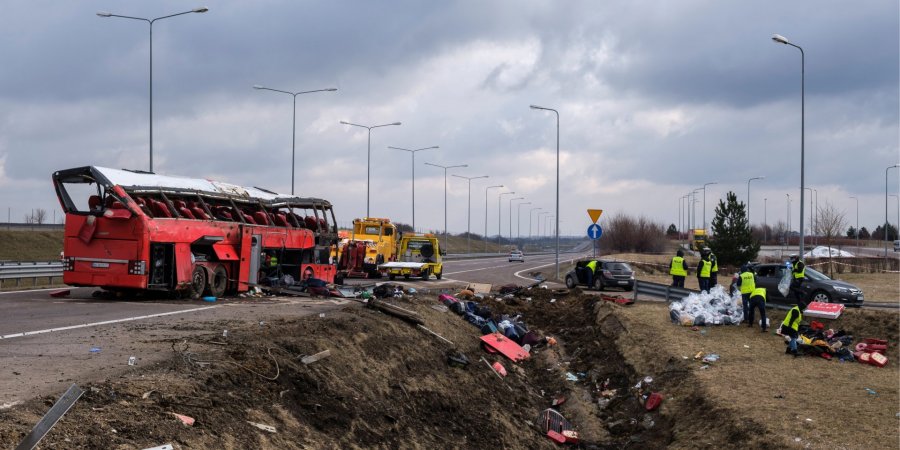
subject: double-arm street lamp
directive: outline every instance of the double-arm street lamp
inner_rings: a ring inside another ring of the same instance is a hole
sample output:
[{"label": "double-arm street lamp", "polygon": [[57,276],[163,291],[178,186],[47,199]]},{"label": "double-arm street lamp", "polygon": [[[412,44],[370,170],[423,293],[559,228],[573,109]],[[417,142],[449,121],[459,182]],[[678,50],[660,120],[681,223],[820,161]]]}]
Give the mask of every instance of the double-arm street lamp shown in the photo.
[{"label": "double-arm street lamp", "polygon": [[416,149],[408,149],[390,146],[388,146],[389,149],[393,149],[398,150],[409,152],[411,154],[412,170],[412,223],[413,233],[416,229],[415,224],[415,153],[421,151],[432,149],[438,149],[440,146],[434,146]]},{"label": "double-arm street lamp", "polygon": [[805,158],[805,55],[803,49],[799,46],[788,41],[788,39],[778,34],[774,34],[771,39],[775,42],[791,46],[798,49],[801,55],[801,157],[800,186],[800,223],[799,230],[800,234],[799,251],[799,257],[802,258],[804,253],[804,220],[803,216],[804,212],[804,200],[805,180],[804,176]]},{"label": "double-arm street lamp", "polygon": [[501,214],[502,196],[507,195],[514,195],[515,193],[513,190],[508,192],[498,193],[498,238],[497,242],[499,247],[501,243],[502,234],[501,231]]},{"label": "double-arm street lamp", "polygon": [[[888,214],[888,173],[889,169],[894,168],[900,167],[900,164],[895,164],[890,166],[885,169],[885,224],[883,230],[884,237],[885,241],[884,254],[885,258],[887,257],[888,239],[889,236],[888,231],[889,227]],[[900,227],[900,224],[897,225]]]},{"label": "double-arm street lamp", "polygon": [[751,181],[757,180],[761,180],[765,178],[763,175],[758,177],[753,177],[748,179],[747,187],[747,213],[748,227],[752,230],[752,224],[750,218],[750,185]]},{"label": "double-arm street lamp", "polygon": [[486,175],[484,176],[468,177],[454,174],[452,176],[463,179],[467,180],[468,184],[468,200],[467,223],[467,253],[471,253],[470,244],[471,228],[470,230],[471,222],[471,181],[475,179],[490,178]]},{"label": "double-arm street lamp", "polygon": [[511,243],[513,239],[512,230],[512,205],[513,201],[519,200],[523,200],[526,198],[524,197],[519,197],[515,198],[511,198],[509,201],[509,239]]},{"label": "double-arm street lamp", "polygon": [[454,168],[464,168],[469,166],[467,164],[446,166],[426,162],[423,164],[443,169],[444,173],[444,235],[446,240],[447,232],[447,170]]},{"label": "double-arm street lamp", "polygon": [[366,218],[370,217],[370,178],[371,156],[371,130],[375,128],[391,126],[397,126],[401,125],[401,122],[397,122],[386,124],[370,126],[363,125],[352,123],[345,121],[340,121],[341,124],[365,128],[368,130],[367,159],[367,167],[366,212]]},{"label": "double-arm street lamp", "polygon": [[107,12],[97,12],[96,15],[100,17],[107,18],[112,17],[144,21],[149,24],[149,172],[153,172],[153,25],[156,21],[164,19],[192,13],[204,13],[208,11],[208,7],[199,7],[188,11],[178,13],[151,19],[114,14]]},{"label": "double-arm street lamp", "polygon": [[534,105],[530,105],[531,109],[550,111],[554,112],[556,116],[557,134],[556,175],[556,221],[557,221],[555,229],[556,245],[555,265],[556,271],[556,279],[560,279],[559,252],[559,173],[560,161],[559,138],[559,112],[554,109]]},{"label": "double-arm street lamp", "polygon": [[291,95],[293,99],[292,137],[292,153],[291,176],[291,195],[294,195],[295,181],[295,149],[296,127],[296,99],[297,95],[319,92],[332,92],[338,90],[335,88],[330,88],[297,92],[293,92],[270,88],[258,85],[254,85],[253,88],[257,90],[266,90]]},{"label": "double-arm street lamp", "polygon": [[[490,189],[499,188],[503,188],[503,185],[495,185],[486,187],[485,192],[485,207],[484,230],[484,238],[483,236],[484,244],[484,248],[485,254],[487,251],[487,245],[488,237],[487,235],[488,231],[487,226],[488,222],[487,217],[488,219],[488,193]],[[499,198],[498,201],[499,204]]]}]

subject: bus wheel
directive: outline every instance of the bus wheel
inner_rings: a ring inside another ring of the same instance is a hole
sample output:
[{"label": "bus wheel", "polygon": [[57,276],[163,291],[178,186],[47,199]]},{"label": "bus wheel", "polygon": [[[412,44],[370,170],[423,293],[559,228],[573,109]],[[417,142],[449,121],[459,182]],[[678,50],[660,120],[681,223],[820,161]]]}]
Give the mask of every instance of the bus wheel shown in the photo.
[{"label": "bus wheel", "polygon": [[206,288],[207,282],[206,272],[204,268],[200,266],[195,266],[191,276],[190,295],[192,299],[199,299]]},{"label": "bus wheel", "polygon": [[225,293],[228,283],[227,271],[223,265],[217,265],[213,271],[212,278],[206,289],[205,293],[218,298],[222,297]]}]

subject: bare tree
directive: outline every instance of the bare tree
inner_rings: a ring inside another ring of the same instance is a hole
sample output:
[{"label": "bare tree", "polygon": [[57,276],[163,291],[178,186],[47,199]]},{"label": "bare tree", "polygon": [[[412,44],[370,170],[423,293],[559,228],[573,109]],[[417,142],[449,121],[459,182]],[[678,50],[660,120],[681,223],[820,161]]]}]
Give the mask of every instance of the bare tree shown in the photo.
[{"label": "bare tree", "polygon": [[[829,261],[831,258],[832,253],[831,249],[833,240],[840,237],[847,226],[845,212],[836,208],[836,207],[826,200],[824,206],[819,207],[816,213],[817,217],[816,232],[824,237],[829,248]],[[833,264],[829,264],[832,278],[833,276]]]},{"label": "bare tree", "polygon": [[44,209],[41,208],[34,210],[33,216],[34,222],[32,223],[35,223],[39,225],[44,223],[46,221],[47,215],[47,211]]}]

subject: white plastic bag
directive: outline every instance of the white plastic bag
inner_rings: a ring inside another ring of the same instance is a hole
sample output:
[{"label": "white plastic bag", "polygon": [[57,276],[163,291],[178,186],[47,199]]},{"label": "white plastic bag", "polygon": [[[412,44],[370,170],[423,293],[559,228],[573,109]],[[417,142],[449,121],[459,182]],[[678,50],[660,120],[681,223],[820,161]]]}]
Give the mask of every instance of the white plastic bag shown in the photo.
[{"label": "white plastic bag", "polygon": [[790,289],[792,273],[790,263],[786,261],[785,268],[786,268],[785,273],[782,278],[779,282],[778,287],[779,292],[781,293],[783,297],[787,297],[789,293]]}]

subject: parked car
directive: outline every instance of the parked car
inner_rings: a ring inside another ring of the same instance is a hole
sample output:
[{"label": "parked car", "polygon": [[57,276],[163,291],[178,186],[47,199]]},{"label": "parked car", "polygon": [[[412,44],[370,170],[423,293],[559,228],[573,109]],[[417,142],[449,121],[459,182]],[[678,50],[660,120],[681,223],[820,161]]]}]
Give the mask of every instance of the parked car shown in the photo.
[{"label": "parked car", "polygon": [[585,286],[597,290],[601,290],[611,287],[617,287],[622,288],[626,291],[633,291],[635,282],[634,271],[627,263],[611,261],[598,261],[598,266],[593,281],[593,286],[587,286],[587,271],[590,270],[586,266],[591,260],[576,261],[576,267],[566,275],[565,279],[566,285],[569,289],[579,286]]},{"label": "parked car", "polygon": [[525,262],[524,256],[523,252],[516,250],[510,252],[509,257],[509,262],[517,261],[520,262]]},{"label": "parked car", "polygon": [[900,240],[895,240],[893,243],[893,250],[896,252],[900,252]]},{"label": "parked car", "polygon": [[[801,287],[808,301],[815,301],[829,303],[844,303],[850,306],[862,306],[864,299],[864,295],[861,289],[851,284],[838,280],[833,280],[826,275],[814,269],[807,267],[805,271],[806,279]],[[765,287],[767,291],[767,301],[789,302],[794,300],[793,296],[789,291],[788,298],[784,297],[778,289],[778,284],[788,268],[783,264],[771,263],[767,264],[752,264],[751,269],[756,275],[756,283],[758,287]],[[731,286],[731,292],[737,291],[737,280],[740,275],[734,275]]]}]

